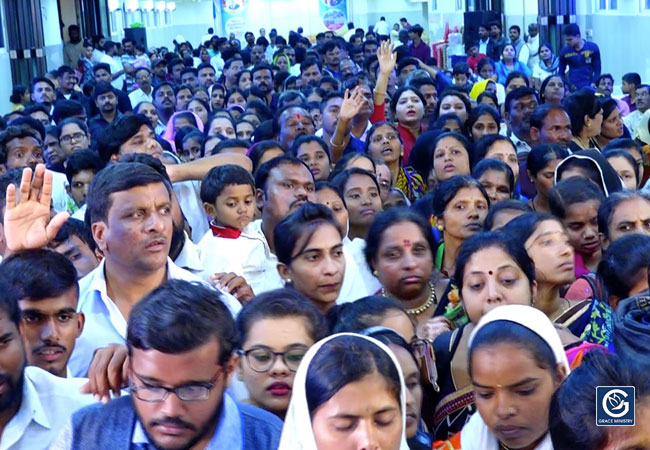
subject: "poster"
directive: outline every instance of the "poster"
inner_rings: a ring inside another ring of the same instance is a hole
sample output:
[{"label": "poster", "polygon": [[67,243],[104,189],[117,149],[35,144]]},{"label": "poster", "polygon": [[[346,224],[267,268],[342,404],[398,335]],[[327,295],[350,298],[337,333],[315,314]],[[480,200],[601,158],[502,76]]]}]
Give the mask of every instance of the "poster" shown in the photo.
[{"label": "poster", "polygon": [[337,31],[347,24],[347,0],[319,0],[319,6],[320,16],[322,19],[323,23],[328,30]]},{"label": "poster", "polygon": [[247,15],[247,0],[219,0],[221,4],[221,15],[223,28],[225,32],[225,36],[229,36],[233,32],[236,38],[242,40],[246,31]]}]

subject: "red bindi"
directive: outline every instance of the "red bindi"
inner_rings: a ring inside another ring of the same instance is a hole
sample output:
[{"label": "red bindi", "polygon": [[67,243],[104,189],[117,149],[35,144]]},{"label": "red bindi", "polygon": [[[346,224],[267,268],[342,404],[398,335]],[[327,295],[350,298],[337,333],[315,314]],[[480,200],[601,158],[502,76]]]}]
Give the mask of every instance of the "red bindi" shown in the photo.
[{"label": "red bindi", "polygon": [[403,243],[404,243],[404,247],[408,247],[407,248],[411,246],[411,241],[409,240],[404,240]]},{"label": "red bindi", "polygon": [[300,120],[301,120],[301,116],[302,117],[300,114],[296,114],[297,119]]},{"label": "red bindi", "polygon": [[493,275],[493,271],[490,270],[488,273],[490,274],[488,275]]}]

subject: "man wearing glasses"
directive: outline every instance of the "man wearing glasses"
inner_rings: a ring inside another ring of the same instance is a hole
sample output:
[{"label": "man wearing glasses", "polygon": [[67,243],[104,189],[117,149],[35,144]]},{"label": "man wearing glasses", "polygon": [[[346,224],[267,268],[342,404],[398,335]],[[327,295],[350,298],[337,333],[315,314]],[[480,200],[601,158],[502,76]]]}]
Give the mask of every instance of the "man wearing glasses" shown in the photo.
[{"label": "man wearing glasses", "polygon": [[153,102],[152,85],[152,75],[150,70],[144,66],[135,70],[135,80],[139,88],[135,90],[128,95],[132,106],[134,108],[140,103],[144,101],[149,102]]},{"label": "man wearing glasses", "polygon": [[131,388],[131,395],[114,400],[105,405],[96,404],[78,411],[61,433],[52,448],[97,449],[199,448],[214,449],[274,449],[278,448],[282,425],[277,416],[255,407],[237,403],[225,392],[235,367],[237,336],[233,318],[217,292],[202,286],[179,280],[170,280],[135,305],[129,317],[127,339],[129,358],[126,370]]}]

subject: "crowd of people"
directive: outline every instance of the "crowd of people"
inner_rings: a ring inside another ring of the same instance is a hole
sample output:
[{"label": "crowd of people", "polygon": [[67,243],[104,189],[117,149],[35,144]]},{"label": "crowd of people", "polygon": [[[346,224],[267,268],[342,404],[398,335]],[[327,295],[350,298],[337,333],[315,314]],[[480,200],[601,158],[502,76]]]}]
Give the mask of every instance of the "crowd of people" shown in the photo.
[{"label": "crowd of people", "polygon": [[[598,46],[583,39],[574,23],[564,26],[565,47],[557,50],[540,40],[538,24],[531,24],[525,38],[516,24],[503,36],[501,23],[483,24],[467,46],[467,61],[443,71],[422,38],[424,29],[403,19],[391,29],[384,18],[367,32],[349,23],[347,33],[319,32],[312,42],[300,28],[285,39],[274,30],[245,33],[245,42],[208,33],[196,48],[178,35],[172,48],[144,48],[128,38],[117,44],[97,35],[87,41],[73,25],[64,48],[66,65],[13,89],[11,110],[0,120],[0,447],[4,449],[401,449],[650,449],[649,323],[650,219],[649,165],[650,89],[634,72],[622,77],[624,98],[613,98],[613,77],[602,73]],[[635,386],[635,426],[596,427],[596,386]]]}]

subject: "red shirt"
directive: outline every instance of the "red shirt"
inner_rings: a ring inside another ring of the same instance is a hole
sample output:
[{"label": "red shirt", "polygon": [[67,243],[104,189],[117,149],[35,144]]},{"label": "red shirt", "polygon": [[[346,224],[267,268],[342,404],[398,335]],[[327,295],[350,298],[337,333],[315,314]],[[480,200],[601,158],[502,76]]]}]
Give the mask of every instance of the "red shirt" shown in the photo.
[{"label": "red shirt", "polygon": [[467,63],[468,65],[475,74],[476,72],[478,63],[483,59],[487,57],[485,54],[478,53],[476,57],[469,56],[467,59]]}]

